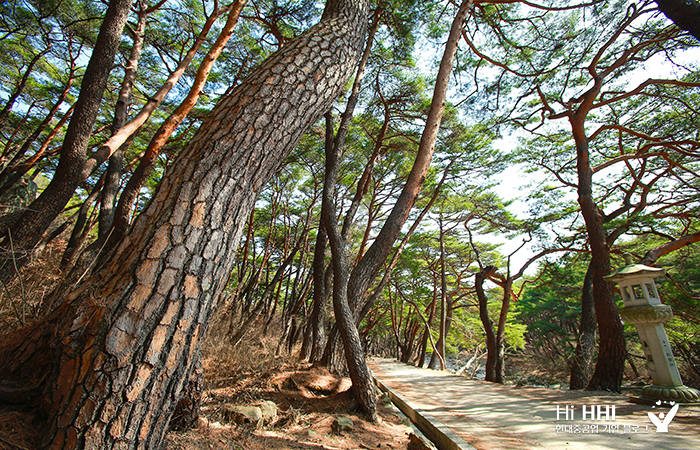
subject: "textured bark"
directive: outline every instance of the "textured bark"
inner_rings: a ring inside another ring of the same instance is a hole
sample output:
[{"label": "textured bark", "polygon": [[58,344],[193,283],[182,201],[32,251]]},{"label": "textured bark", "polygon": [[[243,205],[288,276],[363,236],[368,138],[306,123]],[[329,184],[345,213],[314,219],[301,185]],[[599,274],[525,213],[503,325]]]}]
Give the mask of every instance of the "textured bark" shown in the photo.
[{"label": "textured bark", "polygon": [[274,54],[217,105],[188,146],[183,149],[163,179],[146,211],[138,217],[132,230],[102,270],[66,296],[64,303],[44,322],[0,349],[0,372],[5,376],[30,378],[37,374],[48,374],[41,406],[47,418],[42,445],[47,448],[158,448],[180,395],[196,364],[198,351],[215,307],[230,275],[242,232],[257,195],[307,129],[330,107],[350,76],[362,42],[367,14],[367,1],[330,1],[321,22]]},{"label": "textured bark", "polygon": [[204,384],[203,379],[203,368],[198,357],[197,362],[189,379],[183,389],[181,396],[176,405],[170,424],[170,429],[177,430],[186,430],[195,427],[199,418],[200,408]]},{"label": "textured bark", "polygon": [[109,223],[104,225],[105,228],[109,227],[110,231],[101,232],[101,238],[111,232],[108,243],[102,251],[106,254],[121,241],[128,228],[130,214],[137,196],[155,164],[160,151],[175,130],[187,116],[197,103],[213,66],[232,34],[246,0],[238,0],[231,5],[227,21],[215,43],[204,58],[198,69],[195,80],[186,97],[172,114],[162,124],[151,140],[148,147],[141,158],[138,166],[127,183]]},{"label": "textured bark", "polygon": [[582,291],[581,306],[581,314],[578,338],[574,357],[572,363],[570,378],[570,389],[574,390],[579,389],[584,389],[588,384],[592,376],[594,369],[594,361],[596,345],[597,328],[593,296],[592,273],[592,269],[589,263],[589,267],[586,274]]},{"label": "textured bark", "polygon": [[[86,151],[89,139],[94,126],[108,78],[120,40],[133,0],[112,0],[109,4],[91,57],[83,77],[80,92],[71,121],[67,129],[58,166],[51,182],[42,193],[19,218],[12,228],[12,247],[17,253],[14,262],[20,267],[28,261],[28,253],[39,241],[43,233],[68,202],[81,179],[80,172],[84,165]],[[5,268],[0,270],[0,277],[7,280],[14,276],[15,270],[8,270],[9,264],[5,264]],[[5,251],[11,251],[9,239],[5,238],[0,244]]]}]

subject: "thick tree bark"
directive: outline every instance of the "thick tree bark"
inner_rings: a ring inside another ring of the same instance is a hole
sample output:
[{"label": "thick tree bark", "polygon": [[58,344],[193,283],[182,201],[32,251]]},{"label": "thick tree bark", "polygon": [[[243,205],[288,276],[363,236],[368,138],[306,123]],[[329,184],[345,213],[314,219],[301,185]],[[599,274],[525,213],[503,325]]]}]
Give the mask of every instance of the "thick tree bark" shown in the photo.
[{"label": "thick tree bark", "polygon": [[581,300],[581,313],[578,338],[570,374],[570,389],[574,390],[586,388],[591,378],[594,371],[594,361],[596,346],[597,328],[593,294],[592,269],[590,263],[584,281]]},{"label": "thick tree bark", "polygon": [[[112,0],[109,4],[91,57],[81,84],[81,90],[64,140],[59,163],[52,181],[12,227],[12,246],[6,236],[0,244],[8,252],[11,247],[17,251],[14,262],[21,266],[27,261],[28,253],[40,239],[42,234],[67,203],[81,179],[80,173],[83,168],[88,141],[94,126],[107,81],[133,0]],[[5,264],[5,269],[0,269],[0,277],[8,279],[14,276],[15,271],[7,268],[10,264]],[[57,198],[66,200],[56,201]],[[1,231],[6,235],[6,230]]]},{"label": "thick tree bark", "polygon": [[104,240],[110,232],[108,243],[103,250],[103,254],[108,254],[122,239],[128,228],[130,214],[137,196],[155,164],[160,151],[175,130],[187,116],[194,107],[203,92],[202,90],[208,78],[210,71],[232,35],[246,0],[238,0],[231,5],[227,21],[215,43],[204,58],[198,69],[194,82],[187,95],[177,108],[162,124],[151,140],[148,147],[141,158],[138,166],[127,183],[109,222],[102,225],[105,229],[99,237]]},{"label": "thick tree bark", "polygon": [[352,73],[363,40],[368,7],[365,0],[329,1],[322,21],[275,53],[217,105],[197,133],[165,175],[152,201],[104,268],[65,297],[65,302],[43,323],[22,334],[0,350],[0,372],[5,377],[32,379],[32,375],[48,373],[40,403],[47,419],[41,446],[48,448],[159,448],[176,403],[196,364],[196,357],[215,307],[231,272],[242,231],[259,192],[307,129],[330,107]]}]

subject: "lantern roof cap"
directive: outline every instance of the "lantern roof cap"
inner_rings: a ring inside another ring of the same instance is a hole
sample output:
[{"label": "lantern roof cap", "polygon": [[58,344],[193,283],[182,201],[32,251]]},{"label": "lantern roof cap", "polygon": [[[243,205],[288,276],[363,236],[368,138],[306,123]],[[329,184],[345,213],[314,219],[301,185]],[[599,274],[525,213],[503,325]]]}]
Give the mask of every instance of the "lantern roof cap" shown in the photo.
[{"label": "lantern roof cap", "polygon": [[625,258],[627,265],[612,274],[602,277],[609,281],[619,281],[627,278],[631,276],[649,275],[652,278],[665,274],[666,269],[647,266],[642,264],[631,264],[631,255],[625,253]]}]

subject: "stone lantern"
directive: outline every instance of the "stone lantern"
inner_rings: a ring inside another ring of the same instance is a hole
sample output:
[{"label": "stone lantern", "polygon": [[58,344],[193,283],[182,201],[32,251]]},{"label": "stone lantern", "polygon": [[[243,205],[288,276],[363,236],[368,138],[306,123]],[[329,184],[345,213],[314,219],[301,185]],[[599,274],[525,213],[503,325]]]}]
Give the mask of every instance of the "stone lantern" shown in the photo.
[{"label": "stone lantern", "polygon": [[634,324],[638,332],[651,376],[654,385],[643,387],[641,400],[683,403],[700,403],[700,391],[684,385],[675,361],[665,329],[663,324],[674,316],[671,307],[661,303],[657,289],[654,282],[654,278],[665,274],[665,269],[651,267],[639,264],[634,264],[626,257],[627,265],[615,273],[604,277],[609,281],[618,283],[625,307],[620,310],[620,316],[625,322]]}]

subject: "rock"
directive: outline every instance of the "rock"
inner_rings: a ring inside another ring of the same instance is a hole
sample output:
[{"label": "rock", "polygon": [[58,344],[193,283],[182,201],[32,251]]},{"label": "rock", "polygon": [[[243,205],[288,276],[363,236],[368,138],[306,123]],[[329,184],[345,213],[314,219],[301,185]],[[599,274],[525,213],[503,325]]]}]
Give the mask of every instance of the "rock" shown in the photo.
[{"label": "rock", "polygon": [[417,434],[411,433],[409,437],[409,442],[406,450],[431,450],[431,447],[424,442]]},{"label": "rock", "polygon": [[260,428],[263,424],[263,417],[261,408],[257,406],[246,406],[224,405],[221,410],[224,420],[230,423],[235,423],[239,424],[246,423],[252,423],[256,428]]},{"label": "rock", "polygon": [[316,431],[312,430],[307,430],[306,434],[308,438],[315,439],[316,439],[320,436],[319,435]]},{"label": "rock", "polygon": [[349,418],[344,416],[340,416],[335,418],[331,426],[332,431],[336,434],[340,434],[343,432],[348,432],[353,430],[354,425],[353,421]]},{"label": "rock", "polygon": [[259,407],[261,411],[262,415],[262,420],[264,425],[267,425],[277,420],[277,414],[278,410],[277,406],[274,402],[270,401],[264,401]]}]

